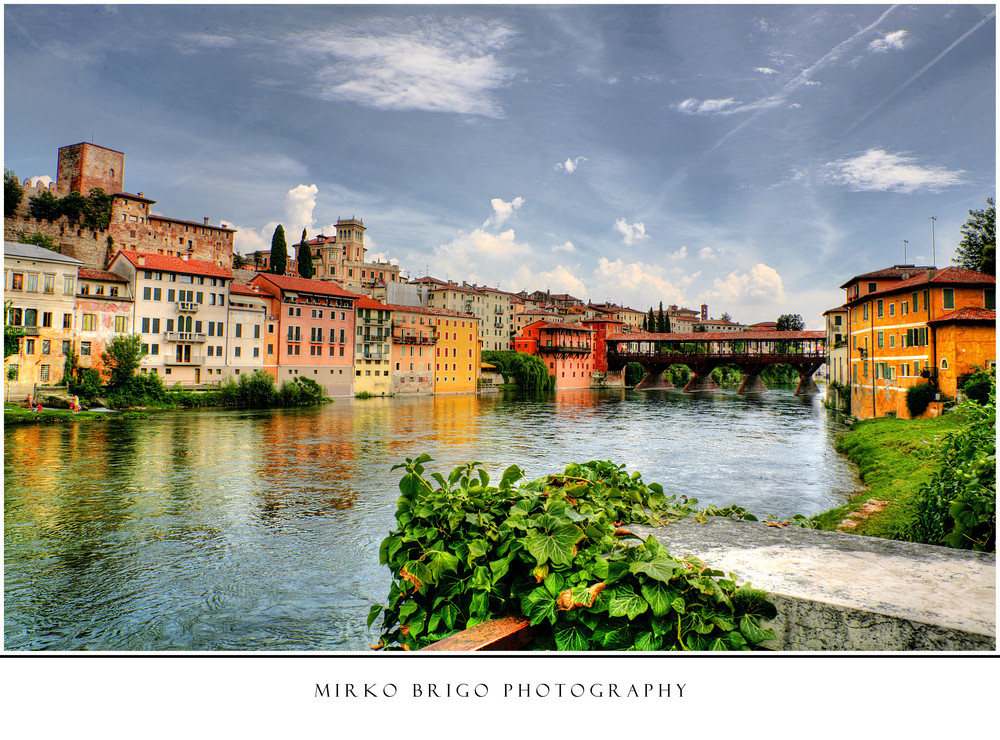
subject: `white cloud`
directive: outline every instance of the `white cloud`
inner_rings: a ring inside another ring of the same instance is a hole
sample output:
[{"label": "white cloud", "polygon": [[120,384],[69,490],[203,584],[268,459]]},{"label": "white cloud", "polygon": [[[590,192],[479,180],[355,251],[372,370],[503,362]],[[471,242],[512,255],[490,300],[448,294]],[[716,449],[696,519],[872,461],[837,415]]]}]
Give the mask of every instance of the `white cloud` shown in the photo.
[{"label": "white cloud", "polygon": [[700,249],[698,255],[699,259],[706,260],[711,259],[715,259],[717,255],[711,247],[707,246]]},{"label": "white cloud", "polygon": [[580,162],[586,161],[585,157],[580,156],[575,158],[569,158],[564,162],[556,164],[554,169],[563,170],[570,174],[576,171]]},{"label": "white cloud", "polygon": [[669,258],[675,260],[680,260],[686,258],[688,255],[688,249],[685,245],[675,252],[668,255]]},{"label": "white cloud", "polygon": [[318,97],[329,100],[343,100],[383,110],[417,110],[455,113],[500,118],[503,112],[491,92],[506,85],[515,73],[503,65],[496,57],[514,35],[514,31],[500,22],[415,19],[404,28],[395,21],[387,20],[356,28],[345,28],[301,34],[289,40],[288,53],[300,63],[314,70]]},{"label": "white cloud", "polygon": [[628,295],[631,301],[640,305],[652,305],[661,300],[667,303],[683,303],[685,299],[683,291],[665,276],[661,268],[640,262],[625,263],[621,258],[612,262],[603,256],[599,261],[594,273],[594,281],[610,296]]},{"label": "white cloud", "polygon": [[516,197],[510,202],[506,202],[499,198],[495,198],[491,199],[491,204],[495,213],[483,223],[483,229],[491,226],[498,228],[518,209],[524,204],[525,200],[523,197]]},{"label": "white cloud", "polygon": [[311,229],[314,222],[312,213],[316,203],[316,196],[319,188],[314,184],[308,186],[301,184],[289,190],[286,195],[284,205],[286,220],[286,238],[293,239],[296,243],[301,236],[301,232],[303,228]]},{"label": "white cloud", "polygon": [[623,235],[623,243],[627,245],[632,245],[638,240],[648,238],[648,236],[645,232],[645,228],[644,223],[640,223],[628,224],[624,218],[620,218],[615,221],[614,229]]},{"label": "white cloud", "polygon": [[568,241],[561,245],[555,245],[551,248],[553,252],[569,252],[571,253],[576,251],[575,247],[571,241]]},{"label": "white cloud", "polygon": [[[237,230],[234,239],[234,248],[236,252],[245,255],[251,255],[256,251],[269,251],[271,247],[271,241],[278,222],[271,221],[259,231],[239,226],[231,223],[229,227]],[[286,230],[286,246],[289,241]]]},{"label": "white cloud", "polygon": [[174,43],[182,54],[193,54],[204,49],[225,49],[237,46],[237,40],[232,36],[199,32],[188,32],[179,34]]},{"label": "white cloud", "polygon": [[742,104],[734,98],[699,100],[693,98],[689,98],[676,105],[675,109],[682,113],[690,115],[697,115],[729,112],[732,109]]},{"label": "white cloud", "polygon": [[756,67],[755,71],[761,74],[767,75],[771,75],[778,74],[777,70],[769,67]]},{"label": "white cloud", "polygon": [[783,304],[787,300],[780,275],[772,268],[761,263],[756,265],[747,273],[732,272],[724,279],[714,279],[714,289],[706,293],[706,298],[720,300],[726,302],[739,302],[755,304],[768,303]]},{"label": "white cloud", "polygon": [[871,149],[858,156],[827,163],[827,178],[834,182],[848,185],[854,191],[891,191],[908,193],[920,191],[934,192],[946,187],[965,182],[963,171],[950,171],[942,167],[920,165],[915,157],[892,154],[880,149]]},{"label": "white cloud", "polygon": [[904,30],[899,30],[887,34],[881,38],[871,41],[868,46],[868,50],[873,53],[887,53],[893,50],[902,50],[907,46],[909,33]]}]

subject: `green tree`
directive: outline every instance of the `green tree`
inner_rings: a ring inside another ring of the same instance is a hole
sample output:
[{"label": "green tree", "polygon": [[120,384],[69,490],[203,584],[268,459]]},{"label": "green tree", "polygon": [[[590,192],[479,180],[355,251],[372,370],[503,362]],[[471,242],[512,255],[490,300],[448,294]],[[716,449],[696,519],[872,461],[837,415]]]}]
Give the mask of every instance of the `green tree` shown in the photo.
[{"label": "green tree", "polygon": [[297,254],[297,266],[299,275],[307,279],[311,279],[315,273],[312,261],[312,253],[311,248],[307,243],[307,234],[306,229],[303,229],[302,235]]},{"label": "green tree", "polygon": [[4,301],[4,359],[12,355],[17,353],[19,349],[20,337],[24,335],[24,331],[20,326],[16,326],[9,323],[12,306],[12,301]]},{"label": "green tree", "polygon": [[102,362],[108,377],[108,384],[109,391],[114,392],[128,390],[132,383],[136,371],[146,353],[141,342],[141,336],[136,334],[130,335],[120,334],[113,337],[102,354]]},{"label": "green tree", "polygon": [[5,217],[10,217],[15,215],[18,207],[23,199],[24,191],[18,180],[16,173],[5,167],[4,174],[5,198]]},{"label": "green tree", "polygon": [[274,274],[281,275],[285,275],[287,260],[287,247],[283,227],[279,223],[272,237],[270,261],[271,265],[270,271]]},{"label": "green tree", "polygon": [[234,252],[233,259],[233,269],[240,269],[244,267],[247,263],[247,259],[242,255]]},{"label": "green tree", "polygon": [[59,215],[66,216],[71,223],[75,223],[85,216],[88,206],[88,201],[82,194],[74,191],[59,199],[58,203]]},{"label": "green tree", "polygon": [[803,331],[805,327],[805,323],[801,315],[795,314],[783,314],[777,318],[777,331]]},{"label": "green tree", "polygon": [[730,322],[730,324],[733,320],[732,316],[728,312],[724,312],[721,317],[720,321]]},{"label": "green tree", "polygon": [[995,199],[991,197],[986,200],[987,206],[984,210],[968,210],[970,217],[961,229],[962,238],[956,250],[956,257],[953,261],[963,268],[995,276]]},{"label": "green tree", "polygon": [[653,308],[650,307],[648,316],[646,320],[647,323],[646,330],[651,333],[655,333],[656,329],[656,320],[654,314]]},{"label": "green tree", "polygon": [[54,220],[60,216],[60,210],[59,201],[51,191],[46,190],[37,195],[29,198],[29,215],[33,218],[39,219]]},{"label": "green tree", "polygon": [[21,244],[30,244],[54,251],[60,251],[58,246],[54,242],[53,238],[38,232],[29,235],[24,232],[20,232],[18,239]]},{"label": "green tree", "polygon": [[252,256],[255,268],[259,269],[262,263],[263,258],[260,251],[255,251]]},{"label": "green tree", "polygon": [[112,213],[113,197],[100,188],[92,188],[89,192],[86,202],[84,213],[87,225],[97,229],[107,229],[110,224]]},{"label": "green tree", "polygon": [[664,317],[664,313],[662,301],[659,304],[659,312],[657,318],[656,325],[656,329],[657,333],[662,333],[666,332]]}]

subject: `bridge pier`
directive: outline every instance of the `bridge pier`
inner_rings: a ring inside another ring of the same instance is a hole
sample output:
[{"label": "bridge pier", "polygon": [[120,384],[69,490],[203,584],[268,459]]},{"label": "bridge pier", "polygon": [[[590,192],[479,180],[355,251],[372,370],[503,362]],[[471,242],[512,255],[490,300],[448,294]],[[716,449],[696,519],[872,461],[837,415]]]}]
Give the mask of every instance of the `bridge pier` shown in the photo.
[{"label": "bridge pier", "polygon": [[750,365],[742,368],[746,373],[743,381],[737,391],[738,394],[760,393],[767,392],[768,389],[759,376],[765,367],[764,365]]},{"label": "bridge pier", "polygon": [[799,383],[793,395],[807,395],[819,393],[819,389],[812,377],[815,372],[819,369],[821,363],[811,363],[807,365],[793,365],[793,368],[799,373],[800,379]]},{"label": "bridge pier", "polygon": [[708,391],[719,390],[719,386],[711,376],[710,370],[704,374],[694,374],[683,389],[685,392]]},{"label": "bridge pier", "polygon": [[654,368],[648,371],[645,377],[635,386],[635,390],[648,390],[671,389],[675,388],[671,381],[663,376],[667,369],[665,366],[661,368]]}]

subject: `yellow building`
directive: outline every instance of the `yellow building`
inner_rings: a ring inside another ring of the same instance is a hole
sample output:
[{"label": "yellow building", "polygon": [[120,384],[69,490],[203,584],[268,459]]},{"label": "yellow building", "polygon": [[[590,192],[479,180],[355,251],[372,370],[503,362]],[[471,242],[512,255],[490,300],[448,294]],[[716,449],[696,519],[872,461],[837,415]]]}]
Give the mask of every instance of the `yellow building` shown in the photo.
[{"label": "yellow building", "polygon": [[375,396],[392,395],[391,364],[392,309],[384,304],[362,295],[355,303],[356,318],[355,327],[355,364],[354,395],[369,394]]},{"label": "yellow building", "polygon": [[439,308],[431,317],[432,325],[437,328],[438,341],[434,348],[434,373],[435,393],[467,393],[476,392],[481,358],[481,347],[479,337],[479,322],[476,316]]},{"label": "yellow building", "polygon": [[906,392],[909,387],[929,382],[942,394],[953,397],[957,394],[959,377],[977,367],[987,368],[995,365],[995,277],[957,267],[936,268],[898,265],[891,268],[857,276],[841,286],[847,291],[849,380],[851,388],[851,413],[863,419],[893,414],[907,419]]}]

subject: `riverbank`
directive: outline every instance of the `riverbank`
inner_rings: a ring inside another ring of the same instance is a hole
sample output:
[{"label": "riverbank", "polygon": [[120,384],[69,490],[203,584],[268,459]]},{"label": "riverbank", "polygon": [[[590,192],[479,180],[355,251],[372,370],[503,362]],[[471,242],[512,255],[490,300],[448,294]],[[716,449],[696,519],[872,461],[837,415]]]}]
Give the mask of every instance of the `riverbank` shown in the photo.
[{"label": "riverbank", "polygon": [[941,466],[935,453],[941,440],[960,426],[961,416],[955,412],[937,418],[906,420],[885,418],[861,421],[837,439],[836,449],[857,465],[859,475],[867,488],[853,496],[846,504],[813,517],[821,529],[833,531],[838,529],[856,534],[887,538],[892,538],[916,513],[915,505],[918,491]]}]

